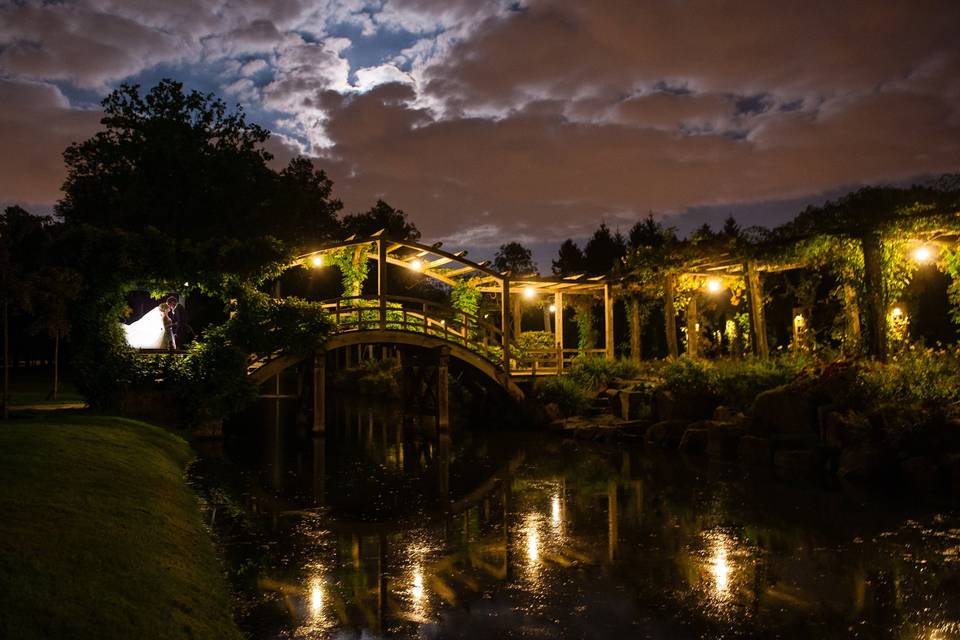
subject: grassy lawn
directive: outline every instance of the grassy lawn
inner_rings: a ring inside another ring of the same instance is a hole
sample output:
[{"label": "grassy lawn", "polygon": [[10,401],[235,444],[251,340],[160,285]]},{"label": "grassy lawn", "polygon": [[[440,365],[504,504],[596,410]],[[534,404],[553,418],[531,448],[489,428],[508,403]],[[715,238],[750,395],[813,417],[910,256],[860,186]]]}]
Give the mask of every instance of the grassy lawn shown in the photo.
[{"label": "grassy lawn", "polygon": [[12,369],[10,383],[10,406],[23,405],[47,405],[70,404],[84,402],[85,400],[77,391],[70,379],[69,374],[63,374],[57,399],[53,400],[48,398],[52,385],[52,373],[46,369],[30,368],[32,369]]},{"label": "grassy lawn", "polygon": [[227,588],[211,542],[203,526],[196,499],[184,482],[184,467],[192,455],[188,443],[162,429],[127,419],[53,412],[0,424],[0,638],[44,638],[99,639],[167,638],[228,639],[241,637],[231,618]]}]

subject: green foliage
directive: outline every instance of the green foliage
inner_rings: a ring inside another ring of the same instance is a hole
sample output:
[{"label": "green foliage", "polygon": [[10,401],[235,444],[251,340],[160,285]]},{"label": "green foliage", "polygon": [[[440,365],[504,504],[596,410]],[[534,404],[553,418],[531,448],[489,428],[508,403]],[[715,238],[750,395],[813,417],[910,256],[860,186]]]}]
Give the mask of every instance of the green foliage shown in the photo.
[{"label": "green foliage", "polygon": [[249,380],[246,373],[248,357],[246,351],[231,343],[223,326],[206,331],[203,340],[195,340],[184,355],[175,359],[175,366],[171,368],[172,379],[166,381],[176,392],[179,413],[187,424],[196,424],[208,419],[220,418],[239,411],[256,398],[256,388]]},{"label": "green foliage", "polygon": [[379,360],[363,360],[356,366],[337,371],[334,382],[337,387],[349,392],[369,396],[396,398],[400,396],[400,386],[398,382],[398,361],[394,358],[387,358]]},{"label": "green foliage", "polygon": [[793,356],[763,360],[757,359],[710,361],[682,357],[663,366],[659,373],[664,378],[663,388],[686,396],[697,395],[713,399],[722,404],[741,410],[747,410],[759,393],[789,383],[797,378],[810,361],[806,358]]},{"label": "green foliage", "polygon": [[544,405],[552,403],[556,404],[564,416],[578,415],[588,407],[589,401],[585,391],[578,381],[568,376],[562,376],[538,381],[535,390],[535,394],[538,401]]},{"label": "green foliage", "polygon": [[343,289],[342,296],[353,296],[360,295],[369,273],[369,263],[365,254],[374,248],[362,246],[352,246],[342,248],[329,254],[333,262],[339,269],[341,273]]},{"label": "green foliage", "polygon": [[478,290],[469,282],[460,280],[456,282],[455,286],[451,290],[450,298],[451,306],[456,309],[474,317],[478,316],[479,309],[483,294]]},{"label": "green foliage", "polygon": [[946,272],[951,278],[947,292],[950,303],[950,315],[952,320],[955,324],[960,325],[960,249],[955,248],[943,252],[941,259],[943,267]]},{"label": "green foliage", "polygon": [[528,331],[520,334],[514,345],[517,351],[516,356],[522,358],[533,352],[551,351],[556,349],[556,340],[555,336],[552,332],[540,331]]},{"label": "green foliage", "polygon": [[896,355],[888,364],[864,363],[856,369],[857,377],[856,381],[858,404],[865,408],[875,403],[896,403],[902,405],[914,404],[927,409],[944,410],[960,403],[960,348],[940,350],[911,347]]},{"label": "green foliage", "polygon": [[593,310],[593,299],[586,296],[575,296],[571,304],[574,310],[573,318],[577,327],[578,335],[578,345],[579,349],[584,350],[595,348],[598,338]]},{"label": "green foliage", "polygon": [[583,388],[592,391],[605,388],[615,379],[630,379],[638,377],[641,373],[640,367],[634,362],[622,359],[618,360],[608,360],[602,357],[582,357],[576,359],[567,374]]},{"label": "green foliage", "polygon": [[493,264],[494,269],[501,272],[511,272],[514,276],[523,275],[529,275],[537,273],[537,266],[532,257],[532,252],[527,248],[517,242],[511,242],[501,246],[494,257]]},{"label": "green foliage", "polygon": [[403,210],[394,208],[379,198],[375,205],[367,212],[350,214],[343,218],[343,228],[349,234],[354,234],[359,238],[367,237],[382,230],[382,237],[394,240],[406,240],[417,241],[421,235],[415,224],[408,221],[406,214]]}]

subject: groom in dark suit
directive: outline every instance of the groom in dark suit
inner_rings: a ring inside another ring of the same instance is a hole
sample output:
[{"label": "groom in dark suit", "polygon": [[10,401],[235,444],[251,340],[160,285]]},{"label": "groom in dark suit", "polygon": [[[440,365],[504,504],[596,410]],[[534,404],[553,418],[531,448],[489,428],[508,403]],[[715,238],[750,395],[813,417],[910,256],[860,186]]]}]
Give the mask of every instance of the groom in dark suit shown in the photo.
[{"label": "groom in dark suit", "polygon": [[187,337],[188,327],[186,321],[184,306],[179,303],[177,296],[171,295],[166,300],[170,309],[170,317],[172,321],[172,328],[174,348],[179,349],[184,348]]}]

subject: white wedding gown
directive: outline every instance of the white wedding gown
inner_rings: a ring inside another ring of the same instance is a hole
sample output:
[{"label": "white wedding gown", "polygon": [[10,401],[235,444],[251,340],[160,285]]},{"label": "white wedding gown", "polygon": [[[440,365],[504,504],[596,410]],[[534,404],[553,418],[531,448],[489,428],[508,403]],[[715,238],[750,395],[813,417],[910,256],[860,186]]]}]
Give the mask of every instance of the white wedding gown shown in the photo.
[{"label": "white wedding gown", "polygon": [[162,316],[159,306],[152,309],[139,319],[131,324],[122,324],[128,346],[140,349],[167,349],[164,338],[164,329]]}]

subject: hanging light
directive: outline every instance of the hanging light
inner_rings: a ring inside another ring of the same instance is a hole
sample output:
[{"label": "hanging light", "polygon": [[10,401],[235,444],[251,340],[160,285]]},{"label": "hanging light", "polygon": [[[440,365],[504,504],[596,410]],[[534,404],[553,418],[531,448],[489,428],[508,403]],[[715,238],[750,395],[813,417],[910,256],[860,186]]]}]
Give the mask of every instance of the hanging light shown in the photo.
[{"label": "hanging light", "polygon": [[931,248],[924,245],[922,245],[915,248],[912,253],[912,256],[915,261],[919,263],[928,263],[933,257],[933,252]]},{"label": "hanging light", "polygon": [[711,293],[718,293],[724,289],[722,281],[716,278],[711,278],[707,280],[706,285],[707,290]]},{"label": "hanging light", "polygon": [[551,304],[549,307],[549,312],[551,313],[555,313],[556,311],[556,306],[555,304]]},{"label": "hanging light", "polygon": [[797,327],[800,327],[804,325],[805,321],[804,316],[800,314],[797,314],[794,318],[794,322]]},{"label": "hanging light", "polygon": [[533,299],[536,295],[536,291],[533,286],[528,286],[524,288],[523,293],[524,297],[528,299]]},{"label": "hanging light", "polygon": [[896,305],[891,311],[891,317],[895,319],[900,319],[904,314],[902,308]]},{"label": "hanging light", "polygon": [[320,253],[311,257],[311,263],[314,267],[318,268],[323,266],[323,257]]},{"label": "hanging light", "polygon": [[415,259],[409,262],[410,266],[413,270],[418,272],[422,270],[423,264],[420,259]]}]

